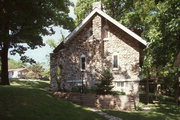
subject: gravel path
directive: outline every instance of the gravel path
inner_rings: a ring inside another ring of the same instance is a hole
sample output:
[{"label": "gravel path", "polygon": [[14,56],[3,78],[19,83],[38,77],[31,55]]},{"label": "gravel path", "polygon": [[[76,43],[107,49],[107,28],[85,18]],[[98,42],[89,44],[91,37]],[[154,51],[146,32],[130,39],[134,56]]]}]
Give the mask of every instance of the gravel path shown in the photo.
[{"label": "gravel path", "polygon": [[100,110],[92,108],[88,108],[92,111],[95,112],[100,115],[103,116],[109,120],[122,120],[122,119],[108,114],[104,112],[103,112]]}]

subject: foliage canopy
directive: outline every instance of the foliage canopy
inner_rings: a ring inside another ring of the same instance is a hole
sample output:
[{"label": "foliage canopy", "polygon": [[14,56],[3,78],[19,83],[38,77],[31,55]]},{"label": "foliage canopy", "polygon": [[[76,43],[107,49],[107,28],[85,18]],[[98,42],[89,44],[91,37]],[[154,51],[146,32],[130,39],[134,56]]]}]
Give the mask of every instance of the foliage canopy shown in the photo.
[{"label": "foliage canopy", "polygon": [[[66,29],[72,30],[74,26],[73,21],[73,19],[68,16],[69,10],[68,6],[73,5],[69,0],[14,0],[16,1],[8,0],[1,0],[0,3],[0,10],[1,8],[0,15],[0,51],[2,67],[1,77],[2,79],[1,84],[9,84],[8,77],[8,71],[7,73],[8,67],[7,60],[8,52],[9,48],[12,48],[10,52],[12,56],[18,53],[21,57],[22,62],[28,62],[33,63],[34,61],[26,56],[23,55],[27,49],[35,49],[39,46],[43,46],[42,36],[46,35],[50,35],[54,33],[53,26],[58,26],[58,25]],[[27,44],[25,45],[21,44],[23,43]]]}]

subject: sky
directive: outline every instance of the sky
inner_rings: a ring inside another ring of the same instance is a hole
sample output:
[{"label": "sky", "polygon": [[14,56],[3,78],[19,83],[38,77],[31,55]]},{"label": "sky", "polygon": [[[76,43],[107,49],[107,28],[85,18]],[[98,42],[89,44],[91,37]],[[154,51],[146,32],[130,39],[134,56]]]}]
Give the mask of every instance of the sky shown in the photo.
[{"label": "sky", "polygon": [[[66,36],[69,34],[68,30],[66,30],[60,27],[53,27],[53,28],[55,32],[56,33],[50,36],[43,36],[43,41],[46,45],[42,47],[38,47],[37,49],[31,50],[27,50],[25,54],[23,54],[31,58],[32,58],[37,62],[45,63],[43,64],[46,66],[48,65],[48,61],[47,54],[48,56],[51,52],[52,54],[53,49],[49,47],[46,43],[47,40],[50,39],[55,39],[53,40],[58,41],[61,37],[61,30],[65,37]],[[73,18],[74,20],[76,17],[74,13],[74,8],[72,7],[70,7],[70,11],[69,16]],[[15,56],[9,54],[8,57],[15,60],[20,60],[20,56],[18,54],[14,55]],[[69,0],[75,4],[78,1],[76,0]]]}]

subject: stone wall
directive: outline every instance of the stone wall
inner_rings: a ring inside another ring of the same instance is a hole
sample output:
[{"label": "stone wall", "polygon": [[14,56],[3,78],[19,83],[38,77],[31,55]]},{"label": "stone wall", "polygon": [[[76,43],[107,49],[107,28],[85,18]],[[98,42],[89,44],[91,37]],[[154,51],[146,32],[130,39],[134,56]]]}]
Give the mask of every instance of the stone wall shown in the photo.
[{"label": "stone wall", "polygon": [[135,108],[135,104],[137,104],[139,100],[139,96],[123,95],[103,95],[89,94],[71,93],[55,92],[54,95],[56,95],[69,101],[73,102],[73,103],[85,106],[90,107],[101,109],[106,109],[123,110],[134,110]]},{"label": "stone wall", "polygon": [[[65,44],[65,49],[60,50],[57,54],[56,52],[56,60],[57,66],[61,66],[61,75],[62,81],[66,81],[69,85],[67,86],[72,86],[68,88],[70,89],[73,86],[79,82],[80,84],[83,78],[84,80],[84,84],[87,86],[93,86],[96,82],[95,80],[99,77],[100,73],[102,70],[102,57],[101,53],[102,49],[101,32],[101,17],[97,15],[95,15],[93,20],[95,21],[99,21],[99,23],[94,25],[95,26],[92,25],[93,21],[86,25],[76,36],[76,37],[71,40]],[[87,59],[86,60],[86,71],[82,72],[80,70],[80,57],[81,55],[85,55]],[[89,34],[89,29],[91,29],[93,30],[92,34],[93,35]],[[54,69],[52,73],[56,72],[54,67]]]},{"label": "stone wall", "polygon": [[[139,84],[138,86],[139,80],[139,74],[140,70],[139,67],[140,57],[140,53],[142,49],[140,46],[140,43],[122,30],[118,28],[113,24],[110,22],[104,19],[102,20],[103,25],[101,26],[109,26],[109,35],[108,39],[103,39],[104,45],[104,57],[103,61],[104,65],[103,66],[110,69],[113,74],[114,78],[113,82],[114,88],[114,90],[121,90],[121,88],[118,88],[117,85],[118,82],[124,82],[125,89],[123,91],[127,93],[128,94],[130,94],[132,89],[135,92],[139,91],[138,90]],[[119,55],[118,56],[119,64],[118,68],[114,69],[113,70],[112,63],[113,59],[113,54]]]},{"label": "stone wall", "polygon": [[[57,53],[53,53],[51,56],[51,83],[56,85],[50,85],[55,87],[57,86],[55,80],[57,77],[56,70],[60,65],[61,71],[61,80],[63,84],[62,86],[66,86],[67,89],[71,89],[75,85],[81,84],[83,79],[83,84],[90,88],[92,86],[99,81],[96,80],[100,77],[100,72],[105,68],[109,68],[112,72],[115,78],[113,83],[115,87],[114,86],[114,90],[122,90],[117,87],[117,82],[125,82],[124,92],[128,93],[133,92],[137,93],[138,89],[139,62],[140,54],[142,50],[140,47],[139,42],[117,27],[97,14],[95,14],[88,24],[72,39],[67,42],[64,49],[60,49]],[[120,62],[119,63],[119,68],[115,70],[112,69],[112,55],[117,52],[119,57]],[[86,58],[86,71],[81,72],[80,67],[80,56],[85,54]],[[102,35],[103,30],[101,29],[106,25],[110,26],[109,27],[110,36],[108,40],[104,40]],[[92,28],[92,33],[90,32]]]},{"label": "stone wall", "polygon": [[50,89],[54,91],[57,91],[58,90],[57,77],[57,66],[58,68],[57,59],[57,54],[53,53],[51,53],[50,56],[50,75],[51,79],[50,84]]}]

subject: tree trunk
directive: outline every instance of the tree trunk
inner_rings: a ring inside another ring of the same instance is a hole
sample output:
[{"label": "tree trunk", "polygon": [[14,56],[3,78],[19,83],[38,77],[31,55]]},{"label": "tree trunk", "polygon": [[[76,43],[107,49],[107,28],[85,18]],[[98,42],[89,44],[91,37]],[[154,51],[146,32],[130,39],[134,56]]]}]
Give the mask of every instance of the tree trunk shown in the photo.
[{"label": "tree trunk", "polygon": [[146,104],[150,103],[149,102],[149,81],[151,77],[150,76],[150,71],[148,69],[148,78],[146,80]]},{"label": "tree trunk", "polygon": [[149,76],[146,81],[146,104],[150,103],[149,102],[149,78],[150,80]]},{"label": "tree trunk", "polygon": [[[9,11],[5,8],[3,13],[2,16],[3,20],[0,22],[2,22],[2,26],[1,31],[2,31],[1,50],[1,55],[0,53],[1,61],[1,72],[0,74],[1,78],[1,82],[0,84],[3,85],[10,85],[9,81],[8,72],[8,52],[10,43],[9,34]],[[5,6],[5,2],[3,5]]]},{"label": "tree trunk", "polygon": [[10,85],[9,81],[8,72],[8,51],[9,47],[8,43],[4,43],[4,44],[1,51],[1,83],[0,84],[3,85]]}]

